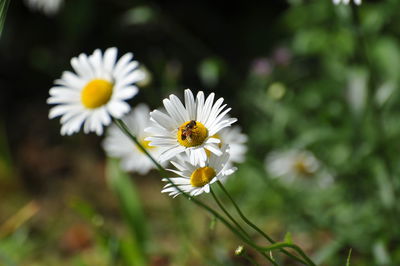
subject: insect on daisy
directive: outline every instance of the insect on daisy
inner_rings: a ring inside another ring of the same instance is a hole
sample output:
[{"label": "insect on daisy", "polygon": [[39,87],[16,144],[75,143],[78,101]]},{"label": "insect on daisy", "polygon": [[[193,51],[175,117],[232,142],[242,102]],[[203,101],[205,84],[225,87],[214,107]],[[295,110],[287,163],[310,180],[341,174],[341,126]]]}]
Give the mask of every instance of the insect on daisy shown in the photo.
[{"label": "insect on daisy", "polygon": [[185,92],[185,107],[182,103],[175,95],[170,95],[169,99],[164,99],[163,103],[166,110],[167,114],[158,110],[154,110],[150,114],[153,125],[145,130],[153,136],[146,138],[150,142],[150,146],[158,146],[162,148],[162,152],[159,158],[161,162],[166,161],[175,156],[181,153],[186,152],[192,164],[198,164],[207,160],[206,150],[218,156],[223,153],[218,145],[221,141],[213,136],[222,129],[228,127],[238,119],[234,118],[229,118],[225,115],[232,109],[230,108],[225,109],[226,104],[222,105],[224,98],[220,98],[214,103],[215,94],[211,93],[206,100],[202,91],[198,92],[197,96],[195,100],[191,90],[187,89]]},{"label": "insect on daisy", "polygon": [[125,101],[131,98],[137,94],[138,88],[133,84],[144,78],[143,72],[137,69],[138,65],[138,61],[132,61],[133,56],[132,53],[128,53],[123,56],[117,61],[117,48],[110,48],[105,51],[103,56],[99,49],[95,50],[92,55],[88,56],[82,53],[77,57],[71,58],[71,64],[76,74],[66,70],[62,75],[61,79],[55,81],[56,86],[50,89],[50,96],[47,101],[48,104],[58,104],[54,107],[50,109],[49,116],[50,119],[61,116],[60,121],[62,125],[61,130],[61,135],[70,135],[79,131],[82,125],[85,133],[95,132],[100,136],[103,132],[103,126],[108,126],[111,122],[111,117],[120,118],[130,110],[130,106]]},{"label": "insect on daisy", "polygon": [[[103,148],[110,157],[121,158],[121,168],[129,172],[136,172],[142,175],[148,173],[151,169],[155,168],[154,164],[149,159],[141,149],[134,144],[132,142],[116,125],[113,125],[107,129],[107,136],[103,142]],[[149,135],[143,131],[150,123],[149,117],[150,110],[148,106],[144,104],[141,104],[136,107],[127,115],[122,119],[125,123],[135,134],[138,140],[148,151],[153,157],[159,157],[159,148],[149,146],[147,141],[143,140]]]},{"label": "insect on daisy", "polygon": [[163,181],[167,182],[171,181],[174,185],[170,183],[166,184],[161,192],[163,193],[167,193],[171,196],[175,197],[182,193],[181,191],[187,193],[191,196],[196,196],[202,194],[203,192],[208,193],[210,192],[210,185],[219,180],[225,179],[236,171],[236,167],[230,167],[227,165],[229,158],[229,146],[224,145],[222,149],[223,154],[219,156],[212,154],[206,160],[204,165],[196,164],[191,164],[188,157],[184,154],[176,157],[177,161],[171,161],[171,164],[175,166],[177,170],[169,169],[168,170],[178,175],[177,177],[173,177],[168,179],[164,177]]}]

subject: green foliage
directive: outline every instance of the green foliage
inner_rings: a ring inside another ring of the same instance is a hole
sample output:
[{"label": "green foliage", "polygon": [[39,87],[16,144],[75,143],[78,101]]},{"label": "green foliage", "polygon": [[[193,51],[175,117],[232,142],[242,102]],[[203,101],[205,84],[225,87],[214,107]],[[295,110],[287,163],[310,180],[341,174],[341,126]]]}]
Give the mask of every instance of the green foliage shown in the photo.
[{"label": "green foliage", "polygon": [[133,183],[127,174],[120,170],[118,162],[110,159],[107,163],[107,179],[111,189],[113,190],[119,202],[122,213],[132,234],[132,238],[127,238],[121,242],[122,247],[121,249],[123,257],[130,263],[134,265],[146,265],[146,252],[148,239],[147,232],[146,219],[143,212],[140,200]]}]

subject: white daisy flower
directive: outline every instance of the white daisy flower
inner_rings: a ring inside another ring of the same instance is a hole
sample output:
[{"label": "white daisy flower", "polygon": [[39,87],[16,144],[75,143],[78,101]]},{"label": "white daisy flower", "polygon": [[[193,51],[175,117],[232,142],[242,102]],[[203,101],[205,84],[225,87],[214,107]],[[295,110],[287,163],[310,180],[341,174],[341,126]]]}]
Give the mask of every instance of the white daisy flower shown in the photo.
[{"label": "white daisy flower", "polygon": [[[325,187],[333,182],[333,177],[326,170],[322,169],[321,164],[317,158],[309,151],[303,150],[291,150],[289,151],[275,151],[268,155],[265,160],[265,166],[270,175],[275,178],[280,177],[284,182],[289,184],[293,182],[301,180],[305,181],[308,180],[316,184],[321,187]],[[310,184],[307,181],[306,184]]]},{"label": "white daisy flower", "polygon": [[[245,144],[247,141],[247,136],[241,132],[241,128],[238,126],[228,127],[223,129],[218,133],[213,136],[214,137],[220,139],[219,147],[225,144],[229,145],[229,151],[230,155],[228,163],[242,163],[245,158],[245,154],[247,150],[247,146]],[[206,150],[208,157],[211,153],[207,150]]]},{"label": "white daisy flower", "polygon": [[[341,3],[346,4],[344,5],[348,5],[350,2],[350,0],[333,0],[333,2],[336,6],[337,5]],[[357,5],[361,5],[362,1],[363,0],[354,0],[354,3]]]},{"label": "white daisy flower", "polygon": [[[178,156],[176,161],[170,161],[178,170],[168,169],[168,170],[178,175],[177,177],[165,178],[162,180],[169,183],[163,187],[162,193],[167,193],[171,196],[175,197],[182,193],[175,187],[176,185],[180,190],[192,196],[196,196],[202,194],[203,192],[208,193],[210,192],[210,185],[219,180],[225,179],[236,171],[236,167],[228,167],[227,165],[229,158],[228,146],[226,144],[222,149],[223,154],[219,156],[212,154],[207,159],[204,165],[196,164],[191,164],[188,157],[186,155]],[[169,181],[170,180],[175,186],[173,186]]]},{"label": "white daisy flower", "polygon": [[318,161],[311,152],[307,151],[299,150],[292,150],[288,151],[275,151],[268,155],[265,161],[266,168],[269,173],[274,177],[280,177],[285,176],[287,181],[291,181],[297,177],[305,177],[313,175],[318,169],[320,165]]},{"label": "white daisy flower", "polygon": [[58,105],[50,109],[49,116],[50,119],[61,116],[61,135],[70,135],[79,131],[82,125],[85,133],[95,132],[100,136],[103,132],[103,126],[108,126],[111,122],[111,117],[120,118],[130,110],[130,106],[125,101],[131,98],[137,94],[138,90],[134,83],[144,78],[143,73],[137,69],[138,61],[132,61],[133,53],[128,53],[123,56],[117,61],[117,48],[110,48],[105,51],[103,56],[99,49],[95,50],[93,54],[89,56],[82,54],[71,59],[71,65],[77,74],[67,71],[64,72],[61,78],[55,81],[56,86],[50,89],[50,96],[46,103]]},{"label": "white daisy flower", "polygon": [[150,146],[158,146],[162,148],[162,152],[159,158],[161,162],[166,161],[175,156],[186,151],[191,163],[196,165],[207,160],[206,149],[219,157],[222,153],[219,146],[220,140],[212,136],[218,133],[224,128],[229,126],[238,120],[235,118],[229,118],[225,115],[232,109],[230,107],[224,110],[226,104],[222,105],[224,98],[220,98],[213,104],[215,93],[211,93],[206,100],[202,91],[198,92],[196,99],[188,88],[185,92],[185,107],[175,95],[170,95],[169,99],[164,99],[163,103],[166,110],[167,114],[158,110],[154,110],[150,114],[153,125],[145,130],[153,136],[146,138],[150,142]]},{"label": "white daisy flower", "polygon": [[59,10],[63,4],[63,0],[25,0],[26,5],[32,10],[34,11],[38,11],[42,12],[48,16],[52,16],[56,14]]},{"label": "white daisy flower", "polygon": [[[133,143],[116,125],[113,125],[107,129],[107,136],[103,142],[103,148],[110,157],[121,158],[121,168],[128,172],[136,172],[143,175],[148,173],[152,169],[156,168],[153,163],[140,148]],[[144,104],[140,104],[129,113],[123,120],[131,131],[135,134],[138,140],[148,151],[153,157],[158,157],[160,152],[158,147],[152,147],[148,145],[149,142],[144,140],[149,134],[144,132],[144,129],[150,125],[150,115],[149,117],[150,110],[148,106]]]}]

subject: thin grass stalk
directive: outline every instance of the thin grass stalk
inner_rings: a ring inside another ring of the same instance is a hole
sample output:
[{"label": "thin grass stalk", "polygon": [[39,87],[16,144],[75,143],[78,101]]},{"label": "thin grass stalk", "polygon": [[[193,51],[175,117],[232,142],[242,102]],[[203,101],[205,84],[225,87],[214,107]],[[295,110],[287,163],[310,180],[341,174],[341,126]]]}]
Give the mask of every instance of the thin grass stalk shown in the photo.
[{"label": "thin grass stalk", "polygon": [[10,0],[1,0],[0,3],[0,36],[1,38],[2,31],[4,27],[6,16],[8,9],[8,5],[9,7]]}]

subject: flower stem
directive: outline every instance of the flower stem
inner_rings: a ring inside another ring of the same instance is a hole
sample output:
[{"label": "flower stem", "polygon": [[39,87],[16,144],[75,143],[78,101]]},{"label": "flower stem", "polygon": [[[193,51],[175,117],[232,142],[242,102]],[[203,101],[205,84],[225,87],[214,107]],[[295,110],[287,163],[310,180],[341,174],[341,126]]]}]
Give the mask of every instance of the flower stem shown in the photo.
[{"label": "flower stem", "polygon": [[[233,223],[245,236],[250,242],[251,240],[251,239],[249,235],[237,221],[233,218],[220,201],[217,197],[213,190],[210,188],[211,195],[212,195],[217,204],[220,208],[225,214]],[[276,265],[277,265],[274,260],[265,254],[264,252],[257,249],[258,252],[273,264]]]},{"label": "flower stem", "polygon": [[130,138],[146,155],[154,164],[161,172],[165,172],[165,170],[152,156],[147,150],[137,139],[130,131],[127,125],[120,119],[114,119],[114,121],[116,124],[126,136]]},{"label": "flower stem", "polygon": [[[183,191],[171,181],[169,177],[166,177],[170,184],[189,200],[193,202],[210,213],[219,220],[226,226],[235,234],[247,244],[257,250],[261,250],[259,249],[263,248],[258,246],[252,242],[245,236],[240,232],[222,216],[216,211],[210,207],[199,200],[195,199],[185,192]],[[162,173],[165,173],[166,171],[152,156],[141,144],[137,139],[135,135],[132,134],[126,124],[122,120],[118,119],[114,119],[116,124],[125,135],[129,138],[143,151]]]},{"label": "flower stem", "polygon": [[[244,242],[258,251],[271,251],[277,249],[281,249],[289,256],[307,265],[316,266],[305,254],[301,249],[301,248],[295,245],[286,243],[276,243],[267,247],[262,247],[255,244],[240,232],[231,224],[220,214],[216,211],[210,207],[199,200],[196,199],[180,189],[178,186],[173,183],[169,177],[165,177],[169,182],[175,188],[183,195],[189,200],[193,202],[207,211],[222,222],[226,226]],[[149,158],[156,166],[160,171],[161,173],[165,173],[166,171],[152,156],[141,143],[137,140],[136,136],[132,134],[126,124],[122,120],[118,119],[114,119],[114,121],[121,131],[135,143]],[[220,181],[216,181],[220,184],[220,186],[228,196],[234,205],[239,214],[243,220],[257,231],[266,237],[266,234],[248,220],[242,213],[236,204],[225,189]],[[284,247],[291,248],[297,251],[308,262],[305,262],[302,260],[282,249]],[[277,263],[272,263],[275,265]]]},{"label": "flower stem", "polygon": [[[229,193],[225,188],[222,183],[218,180],[217,182],[219,186],[229,199],[235,208],[237,212],[242,219],[243,221],[268,240],[268,241],[273,244],[277,242],[272,239],[272,238],[265,233],[247,218],[242,212],[239,207]],[[304,264],[309,264],[305,262],[308,260],[305,261],[290,253],[284,249],[281,249],[281,253],[282,252],[288,256]],[[309,265],[314,265],[313,263]]]}]

